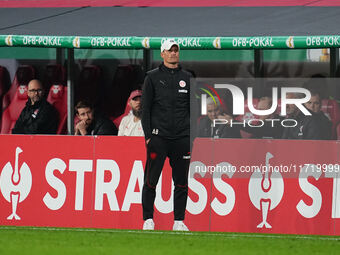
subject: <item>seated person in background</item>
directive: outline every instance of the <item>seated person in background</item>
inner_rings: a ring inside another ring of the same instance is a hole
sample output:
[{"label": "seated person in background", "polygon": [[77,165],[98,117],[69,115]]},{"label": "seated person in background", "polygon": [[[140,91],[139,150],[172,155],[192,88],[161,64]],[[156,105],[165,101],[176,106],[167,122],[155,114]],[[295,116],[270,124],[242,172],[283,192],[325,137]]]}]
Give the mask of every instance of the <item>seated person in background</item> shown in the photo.
[{"label": "seated person in background", "polygon": [[[326,130],[325,126],[320,122],[320,118],[311,111],[309,112],[313,115],[305,115],[298,109],[296,105],[292,104],[287,104],[287,119],[294,119],[297,121],[297,125],[294,127],[284,127],[282,139],[300,139],[321,140],[325,140],[330,139],[331,134],[331,130]],[[302,95],[298,93],[287,93],[287,98],[301,98]]]},{"label": "seated person in background", "polygon": [[[253,134],[253,138],[259,138],[280,139],[282,136],[283,132],[283,128],[281,124],[280,123],[283,118],[278,115],[275,112],[269,115],[260,115],[256,118],[264,122],[262,126],[258,127],[253,127],[247,126],[245,127],[241,126],[241,129],[249,133]],[[272,105],[272,98],[268,97],[261,97],[259,100],[257,108],[259,110],[265,110],[269,109]],[[268,121],[271,119],[279,119],[280,121]],[[260,125],[263,123],[262,122],[258,124]],[[252,122],[252,125],[256,125],[255,123],[253,124]]]},{"label": "seated person in background", "polygon": [[76,114],[80,121],[76,124],[75,129],[75,135],[117,135],[118,130],[114,124],[111,120],[105,117],[94,112],[92,105],[90,103],[83,101],[79,101],[75,108]]},{"label": "seated person in background", "polygon": [[58,115],[56,109],[49,103],[48,103],[44,97],[44,93],[42,83],[38,80],[31,80],[28,85],[28,100],[17,121],[12,131],[13,134],[56,134],[57,129],[58,125]]},{"label": "seated person in background", "polygon": [[128,102],[131,108],[131,111],[127,116],[123,117],[119,127],[118,136],[144,136],[143,127],[142,129],[141,120],[141,99],[142,91],[140,90],[135,90],[133,91],[132,91],[128,100]]},{"label": "seated person in background", "polygon": [[322,101],[320,93],[316,90],[310,90],[311,94],[311,98],[306,104],[305,102],[305,107],[312,112],[312,114],[316,116],[319,120],[321,125],[322,125],[322,129],[324,133],[331,132],[332,127],[332,123],[330,119],[325,114],[322,110],[321,112],[321,107]]},{"label": "seated person in background", "polygon": [[210,96],[206,101],[207,107],[207,115],[200,119],[198,126],[198,137],[202,137],[225,138],[240,138],[240,128],[235,126],[231,127],[226,124],[217,124],[214,128],[214,119],[229,120],[230,116],[222,112],[219,101],[216,97],[214,101]]}]

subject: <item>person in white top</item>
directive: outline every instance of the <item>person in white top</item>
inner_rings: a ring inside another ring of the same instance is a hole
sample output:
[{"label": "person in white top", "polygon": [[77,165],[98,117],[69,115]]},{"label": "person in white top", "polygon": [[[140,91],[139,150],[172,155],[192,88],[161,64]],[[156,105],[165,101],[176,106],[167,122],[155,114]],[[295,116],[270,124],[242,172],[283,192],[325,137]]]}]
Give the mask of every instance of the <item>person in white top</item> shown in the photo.
[{"label": "person in white top", "polygon": [[118,136],[144,136],[143,127],[142,129],[141,120],[141,99],[142,91],[140,90],[136,90],[132,91],[128,100],[128,102],[131,108],[131,110],[129,114],[123,118],[121,122],[119,127]]}]

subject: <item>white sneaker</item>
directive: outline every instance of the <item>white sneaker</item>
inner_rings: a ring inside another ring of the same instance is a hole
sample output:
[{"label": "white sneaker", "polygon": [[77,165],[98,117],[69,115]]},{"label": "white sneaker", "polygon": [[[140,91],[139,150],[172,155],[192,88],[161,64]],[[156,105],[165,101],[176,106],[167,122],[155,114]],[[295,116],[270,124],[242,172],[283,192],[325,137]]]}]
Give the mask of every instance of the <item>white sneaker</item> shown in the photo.
[{"label": "white sneaker", "polygon": [[143,228],[143,230],[154,230],[154,224],[155,226],[153,219],[146,219],[148,220],[144,221]]},{"label": "white sneaker", "polygon": [[189,229],[187,227],[183,222],[184,221],[174,221],[173,230],[176,231],[189,231]]}]

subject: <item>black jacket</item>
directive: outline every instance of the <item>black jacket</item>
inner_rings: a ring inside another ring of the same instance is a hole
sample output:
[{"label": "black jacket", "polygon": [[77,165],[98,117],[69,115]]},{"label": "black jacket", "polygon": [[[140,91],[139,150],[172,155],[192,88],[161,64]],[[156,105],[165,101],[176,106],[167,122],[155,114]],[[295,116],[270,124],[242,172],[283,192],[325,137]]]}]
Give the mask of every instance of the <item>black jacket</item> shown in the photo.
[{"label": "black jacket", "polygon": [[32,105],[30,99],[29,99],[26,104],[25,108],[22,111],[12,131],[13,134],[56,134],[57,129],[58,125],[58,115],[56,109],[49,103],[44,99]]},{"label": "black jacket", "polygon": [[[266,139],[281,139],[283,134],[284,129],[282,125],[281,126],[281,122],[284,118],[278,115],[274,115],[271,119],[277,119],[274,121],[263,120],[263,126],[259,127],[252,127],[248,125],[245,127],[241,126],[241,129],[247,132],[252,134],[254,136],[251,138]],[[279,121],[277,121],[278,118]]]},{"label": "black jacket", "polygon": [[87,129],[87,135],[117,135],[118,131],[117,128],[111,120],[101,115],[98,115],[96,114],[94,119],[90,125]]},{"label": "black jacket", "polygon": [[325,135],[324,134],[324,139],[332,139],[332,123],[330,119],[323,113],[325,112],[320,111],[319,113],[315,113],[316,116],[319,120],[321,127],[322,131]]},{"label": "black jacket", "polygon": [[212,127],[212,121],[206,116],[199,120],[198,127],[197,137],[214,137],[214,136],[216,132],[216,128]]},{"label": "black jacket", "polygon": [[209,117],[206,116],[201,119],[200,120],[198,126],[198,137],[202,137],[223,138],[241,138],[240,132],[240,128],[234,125],[233,127],[222,124],[218,125],[215,127],[212,126],[212,122],[209,118]]},{"label": "black jacket", "polygon": [[328,118],[322,113],[317,113],[319,114],[312,113],[312,115],[306,116],[300,112],[296,118],[297,123],[298,123],[296,127],[286,127],[285,126],[282,139],[297,139],[320,140],[327,140],[331,138],[331,125],[325,123],[325,118]]},{"label": "black jacket", "polygon": [[143,88],[142,101],[142,124],[146,140],[150,138],[153,135],[157,135],[169,139],[175,139],[187,136],[190,136],[190,80],[191,74],[183,70],[179,67],[175,69],[170,69],[161,64],[159,67],[149,72],[146,77]]}]

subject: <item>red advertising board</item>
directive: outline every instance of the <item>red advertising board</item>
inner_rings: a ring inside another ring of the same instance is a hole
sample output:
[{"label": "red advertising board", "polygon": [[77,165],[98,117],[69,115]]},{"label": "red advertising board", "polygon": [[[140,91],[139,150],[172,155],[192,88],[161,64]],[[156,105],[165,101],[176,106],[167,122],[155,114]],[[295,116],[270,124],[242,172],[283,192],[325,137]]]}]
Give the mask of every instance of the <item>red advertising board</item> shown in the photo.
[{"label": "red advertising board", "polygon": [[[185,222],[191,231],[214,231],[340,235],[339,220],[340,216],[339,145],[336,141],[243,140],[239,139],[196,139],[194,145],[192,155],[189,180],[189,193]],[[135,137],[90,137],[1,135],[0,140],[2,145],[0,149],[0,225],[75,227],[113,228],[124,229],[141,229],[143,222],[142,218],[141,197],[145,159],[144,139]],[[157,229],[170,230],[173,223],[173,208],[171,170],[167,161],[157,188],[154,219]]]}]

